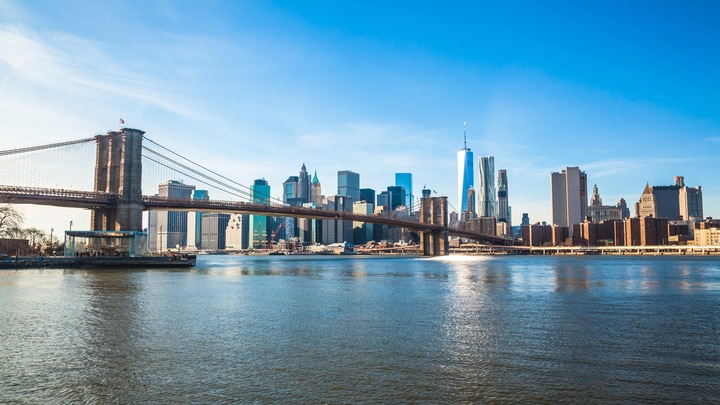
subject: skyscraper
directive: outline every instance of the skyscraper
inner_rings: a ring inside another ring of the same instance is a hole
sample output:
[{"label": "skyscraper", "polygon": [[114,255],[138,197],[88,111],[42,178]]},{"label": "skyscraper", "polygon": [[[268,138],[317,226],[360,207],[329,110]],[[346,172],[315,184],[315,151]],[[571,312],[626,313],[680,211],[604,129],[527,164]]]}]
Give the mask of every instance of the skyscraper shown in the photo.
[{"label": "skyscraper", "polygon": [[511,221],[511,209],[509,206],[508,189],[508,185],[507,172],[503,168],[498,171],[498,187],[497,191],[498,203],[498,208],[497,217],[498,221],[506,222],[509,230],[512,226]]},{"label": "skyscraper", "polygon": [[688,187],[685,185],[683,176],[675,176],[675,184],[681,187],[679,191],[679,201],[680,215],[682,219],[694,222],[701,222],[703,219],[703,212],[702,191],[701,186],[695,187]]},{"label": "skyscraper", "polygon": [[389,198],[389,210],[393,211],[399,206],[405,205],[406,201],[406,191],[404,187],[398,186],[387,186],[387,191]]},{"label": "skyscraper", "polygon": [[479,209],[478,213],[480,217],[496,217],[496,198],[494,172],[494,156],[484,156],[479,158],[479,185],[478,189]]},{"label": "skyscraper", "polygon": [[[188,245],[190,245],[190,238],[194,238],[194,244],[197,249],[203,248],[202,245],[202,212],[197,212],[193,213],[189,213],[190,215],[194,214],[194,218],[190,217],[188,219]],[[207,190],[193,190],[192,200],[209,200],[209,194]],[[194,219],[194,233],[189,233],[190,223]]]},{"label": "skyscraper", "polygon": [[[266,216],[258,215],[252,215],[250,221],[249,238],[251,239],[250,248],[262,248],[270,234],[268,227],[268,219]],[[270,187],[268,183],[265,179],[259,179],[254,181],[254,183],[251,187],[251,197],[253,202],[256,203],[270,205]]]},{"label": "skyscraper", "polygon": [[[162,251],[172,248],[183,247],[187,246],[187,238],[188,214],[183,211],[157,211],[156,215],[149,215],[148,231],[149,235],[149,250],[158,250]],[[158,195],[164,197],[186,199],[190,200],[195,187],[191,185],[186,185],[179,181],[171,180],[159,185]],[[190,236],[194,239],[195,235]]]},{"label": "skyscraper", "polygon": [[683,176],[675,176],[674,181],[675,184],[671,186],[649,186],[648,182],[637,205],[637,214],[641,217],[651,216],[657,218],[667,218],[671,221],[680,220],[687,220],[695,222],[701,221],[703,217],[702,194],[702,190],[700,186],[696,187],[686,187]]},{"label": "skyscraper", "polygon": [[373,204],[374,207],[375,205],[375,191],[374,189],[366,188],[362,188],[364,189],[360,189],[360,201],[364,201],[368,203]]},{"label": "skyscraper", "polygon": [[315,204],[317,208],[322,206],[322,188],[317,175],[316,170],[312,179],[311,186],[311,198],[310,202]]},{"label": "skyscraper", "polygon": [[414,205],[413,207],[414,199],[414,195],[412,191],[412,173],[395,173],[395,185],[405,188],[405,201],[404,205],[407,207],[410,214],[414,213]]},{"label": "skyscraper", "polygon": [[466,198],[468,191],[474,184],[474,173],[473,152],[467,147],[466,136],[466,128],[464,123],[464,147],[458,151],[458,207],[461,214],[468,210],[468,204]]},{"label": "skyscraper", "polygon": [[651,186],[646,182],[646,186],[641,195],[639,203],[639,210],[638,215],[642,218],[647,217],[662,218],[666,218],[672,221],[680,219],[680,190],[681,186],[677,185],[667,186]]},{"label": "skyscraper", "polygon": [[343,196],[351,197],[353,201],[360,201],[360,185],[359,174],[348,170],[344,171],[338,171],[338,195]]},{"label": "skyscraper", "polygon": [[568,167],[560,173],[555,172],[551,174],[551,196],[553,219],[553,224],[569,228],[569,233],[572,237],[572,225],[582,223],[587,215],[588,200],[587,197],[587,178],[586,173],[581,171],[578,167]]},{"label": "skyscraper", "polygon": [[298,177],[297,196],[304,203],[310,202],[311,196],[311,177],[307,171],[305,164],[303,163]]}]

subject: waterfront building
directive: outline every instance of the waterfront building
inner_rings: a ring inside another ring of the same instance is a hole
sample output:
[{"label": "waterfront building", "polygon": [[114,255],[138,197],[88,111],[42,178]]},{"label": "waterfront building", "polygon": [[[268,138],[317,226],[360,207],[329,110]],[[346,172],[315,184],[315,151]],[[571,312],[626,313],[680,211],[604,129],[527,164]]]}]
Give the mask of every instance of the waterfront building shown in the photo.
[{"label": "waterfront building", "polygon": [[507,171],[501,168],[498,172],[498,177],[497,181],[498,185],[497,192],[497,198],[498,202],[497,207],[497,216],[498,222],[502,222],[506,223],[505,229],[507,230],[498,235],[506,235],[510,230],[512,226],[512,221],[511,208],[509,204],[508,184]]},{"label": "waterfront building", "polygon": [[572,225],[582,223],[587,215],[587,209],[588,205],[587,196],[587,175],[577,167],[568,167],[559,173],[555,172],[551,174],[551,195],[553,223],[562,226],[567,226],[570,230],[570,236],[572,236]]},{"label": "waterfront building", "polygon": [[[322,244],[327,245],[334,243],[348,242],[353,243],[353,221],[330,219],[322,220]],[[353,212],[353,201],[351,197],[339,195],[334,196],[328,196],[326,200],[325,209],[338,211]]]},{"label": "waterfront building", "polygon": [[[250,222],[249,235],[250,239],[249,248],[263,248],[270,235],[269,223],[270,221],[269,217],[261,215],[251,215]],[[253,203],[269,205],[270,203],[270,186],[265,179],[256,179],[251,187],[251,199]]]},{"label": "waterfront building", "polygon": [[467,196],[468,190],[474,185],[474,168],[473,153],[467,146],[466,131],[466,127],[464,127],[464,147],[457,152],[458,168],[458,206],[460,214],[464,213],[469,207],[465,198]]},{"label": "waterfront building", "polygon": [[221,250],[226,248],[226,229],[228,225],[230,217],[230,214],[222,213],[202,213],[202,239],[201,246],[206,250]]},{"label": "waterfront building", "polygon": [[589,246],[624,246],[624,221],[620,219],[616,219],[595,223],[591,221],[586,221],[581,224],[575,224],[577,232],[575,231],[572,239],[574,245]]},{"label": "waterfront building", "polygon": [[338,171],[338,191],[337,195],[349,197],[354,201],[360,201],[360,185],[359,174],[348,170],[343,171]]},{"label": "waterfront building", "polygon": [[696,245],[703,246],[720,245],[720,228],[707,228],[703,229],[696,229],[694,237],[694,244]]},{"label": "waterfront building", "polygon": [[[598,224],[604,221],[615,220],[620,220],[624,219],[624,210],[622,206],[620,206],[620,202],[615,206],[606,206],[602,204],[602,199],[599,194],[597,185],[594,185],[590,204],[588,207],[588,216],[592,223]],[[624,204],[624,199],[620,201]]]},{"label": "waterfront building", "polygon": [[480,227],[479,228],[479,232],[484,234],[489,235],[495,236],[497,228],[497,219],[494,217],[480,217],[479,220]]},{"label": "waterfront building", "polygon": [[641,195],[638,205],[639,209],[637,213],[639,217],[646,217],[665,218],[669,220],[676,220],[680,219],[680,195],[679,191],[681,187],[679,185],[665,186],[651,186],[646,182],[646,186]]},{"label": "waterfront building", "polygon": [[412,189],[412,173],[395,173],[395,186],[399,186],[405,188],[405,200],[403,204],[408,208],[408,212],[412,215],[414,212],[414,195]]},{"label": "waterfront building", "polygon": [[[298,235],[297,233],[298,241],[302,246],[307,245],[315,245],[319,239],[320,233],[318,224],[323,221],[312,218],[297,218]],[[303,204],[303,208],[317,209],[317,205],[313,202]]]},{"label": "waterfront building", "polygon": [[496,217],[497,213],[496,207],[497,203],[495,185],[494,156],[484,156],[479,158],[479,178],[478,180],[479,186],[477,191],[479,203],[478,215],[481,217]]},{"label": "waterfront building", "polygon": [[226,249],[248,249],[249,221],[249,214],[241,214],[233,213],[229,217],[225,232],[226,236]]},{"label": "waterfront building", "polygon": [[701,246],[720,245],[720,221],[709,218],[702,222],[698,222],[694,224],[694,244]]},{"label": "waterfront building", "polygon": [[[187,213],[183,211],[166,210],[164,211],[150,211],[148,218],[148,250],[153,251],[164,251],[171,248],[187,247],[187,236],[188,217]],[[191,199],[195,186],[190,185],[186,185],[179,181],[169,180],[168,182],[159,184],[157,196],[163,197],[183,199]]]},{"label": "waterfront building", "polygon": [[658,218],[667,218],[671,221],[680,220],[687,220],[693,222],[698,222],[703,220],[702,190],[700,186],[696,187],[686,187],[683,176],[674,176],[674,185],[668,186],[650,186],[648,182],[637,204],[636,202],[636,214],[641,217],[650,216]]},{"label": "waterfront building", "polygon": [[470,222],[473,218],[477,218],[477,214],[475,210],[475,191],[473,187],[470,187],[468,190],[466,200],[467,198],[467,203],[468,209],[462,213],[463,222]]},{"label": "waterfront building", "polygon": [[[202,249],[202,216],[203,212],[198,212],[190,211],[188,214],[188,228],[187,235],[188,233],[187,248],[190,249]],[[192,193],[192,200],[209,200],[209,194],[207,190],[194,190]]]},{"label": "waterfront building", "polygon": [[668,222],[667,218],[657,218],[649,216],[643,217],[628,218],[624,221],[625,227],[624,233],[625,239],[625,246],[645,246],[666,245],[668,242]]},{"label": "waterfront building", "polygon": [[524,246],[530,246],[535,247],[548,246],[553,243],[553,231],[554,227],[546,224],[535,223],[537,224],[523,225],[522,228],[522,241]]},{"label": "waterfront building", "polygon": [[693,222],[699,222],[703,220],[703,212],[702,191],[700,186],[696,187],[687,187],[684,183],[684,176],[675,176],[675,184],[680,186],[679,193],[679,206],[680,216],[683,220],[687,220]]},{"label": "waterfront building", "polygon": [[[373,224],[364,222],[359,222],[355,221],[353,224],[353,239],[355,244],[363,244],[373,240],[374,234]],[[374,211],[374,204],[363,200],[353,203],[353,214],[373,215]]]},{"label": "waterfront building", "polygon": [[551,244],[554,246],[561,246],[566,245],[569,239],[569,231],[568,227],[555,225],[551,225]]}]

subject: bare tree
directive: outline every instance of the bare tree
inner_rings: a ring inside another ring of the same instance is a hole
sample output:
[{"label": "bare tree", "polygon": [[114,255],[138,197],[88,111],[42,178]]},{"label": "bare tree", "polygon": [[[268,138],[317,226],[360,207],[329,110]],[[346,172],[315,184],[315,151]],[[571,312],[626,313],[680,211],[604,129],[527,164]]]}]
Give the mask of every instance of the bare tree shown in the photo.
[{"label": "bare tree", "polygon": [[4,236],[10,239],[24,239],[26,236],[26,230],[17,226],[13,226],[7,228],[3,230],[3,236]]},{"label": "bare tree", "polygon": [[24,230],[24,237],[28,239],[29,245],[35,249],[39,249],[39,247],[47,237],[44,231],[37,228],[29,228]]},{"label": "bare tree", "polygon": [[22,225],[23,219],[22,215],[11,205],[5,204],[7,205],[0,205],[0,236],[4,236],[9,237],[9,234],[13,229],[18,228]]}]

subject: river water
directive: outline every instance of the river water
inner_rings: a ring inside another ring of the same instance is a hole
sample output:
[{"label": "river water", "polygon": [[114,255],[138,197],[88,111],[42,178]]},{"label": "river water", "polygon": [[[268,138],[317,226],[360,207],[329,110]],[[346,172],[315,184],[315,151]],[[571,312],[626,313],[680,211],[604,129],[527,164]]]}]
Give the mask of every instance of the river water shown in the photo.
[{"label": "river water", "polygon": [[196,268],[172,270],[25,270],[0,272],[0,403],[422,403],[701,403],[720,402],[720,257],[484,257],[454,256],[439,258],[201,256]]}]

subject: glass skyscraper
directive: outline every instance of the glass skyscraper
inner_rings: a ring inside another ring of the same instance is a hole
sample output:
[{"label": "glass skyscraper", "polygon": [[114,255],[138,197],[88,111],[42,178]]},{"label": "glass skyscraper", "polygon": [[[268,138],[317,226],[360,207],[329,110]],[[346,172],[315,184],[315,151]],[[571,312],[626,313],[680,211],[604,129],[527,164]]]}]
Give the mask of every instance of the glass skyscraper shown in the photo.
[{"label": "glass skyscraper", "polygon": [[[256,248],[262,248],[266,241],[269,235],[268,228],[268,219],[266,216],[258,215],[252,215],[250,223],[249,236],[252,242],[249,245],[249,247]],[[268,183],[265,179],[259,179],[254,181],[254,183],[251,187],[251,194],[252,202],[256,203],[270,205],[270,187]]]},{"label": "glass skyscraper", "polygon": [[468,191],[474,184],[474,171],[473,152],[467,147],[466,140],[466,130],[464,133],[464,147],[458,151],[458,207],[461,214],[468,210],[468,203],[467,199]]},{"label": "glass skyscraper", "polygon": [[338,195],[343,196],[351,197],[353,202],[356,201],[360,201],[360,185],[359,174],[351,171],[346,170],[344,171],[338,171]]},{"label": "glass skyscraper", "polygon": [[497,202],[496,197],[494,173],[494,156],[484,156],[479,158],[479,185],[476,189],[478,193],[479,205],[478,213],[480,217],[496,217],[496,206]]},{"label": "glass skyscraper", "polygon": [[408,208],[408,213],[413,215],[414,211],[414,205],[413,207],[414,199],[414,195],[412,191],[412,173],[395,173],[395,185],[405,188],[405,201],[404,205]]}]

